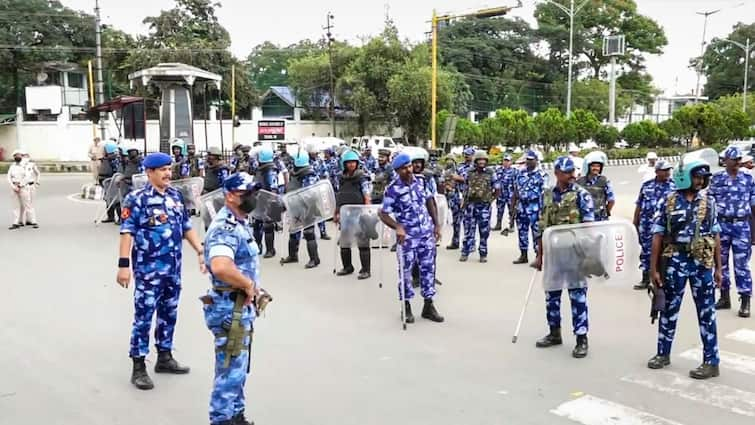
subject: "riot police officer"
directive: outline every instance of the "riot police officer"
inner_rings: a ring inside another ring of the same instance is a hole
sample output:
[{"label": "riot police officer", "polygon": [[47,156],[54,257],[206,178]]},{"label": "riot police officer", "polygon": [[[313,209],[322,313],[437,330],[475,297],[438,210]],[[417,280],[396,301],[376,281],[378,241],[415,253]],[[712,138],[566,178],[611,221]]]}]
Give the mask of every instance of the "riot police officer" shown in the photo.
[{"label": "riot police officer", "polygon": [[171,145],[171,152],[173,156],[172,160],[171,175],[171,180],[179,180],[188,177],[188,167],[186,167],[184,154],[185,148],[185,144],[183,140],[177,138],[172,140]]},{"label": "riot police officer", "polygon": [[378,163],[372,181],[371,201],[376,204],[382,203],[382,201],[385,189],[395,177],[395,173],[392,167],[389,163],[390,151],[386,149],[380,149],[378,155]]},{"label": "riot police officer", "polygon": [[535,235],[539,233],[537,226],[540,213],[542,196],[545,182],[545,174],[537,165],[538,157],[536,152],[530,150],[524,155],[525,163],[525,168],[519,171],[514,184],[514,196],[512,204],[517,213],[517,222],[519,241],[520,257],[512,263],[517,264],[524,264],[528,263],[528,251],[529,245],[528,232],[532,231],[533,241],[533,245],[536,250]]},{"label": "riot police officer", "polygon": [[205,171],[203,193],[209,193],[222,187],[225,180],[230,175],[230,171],[228,167],[222,160],[222,153],[218,147],[210,147],[207,156],[207,161]]},{"label": "riot police officer", "polygon": [[[274,154],[271,148],[265,146],[258,154],[258,160],[259,166],[254,180],[260,183],[262,189],[275,193],[279,193],[278,172],[274,162]],[[264,235],[265,253],[263,258],[273,258],[276,254],[274,245],[275,229],[276,223],[272,222],[264,222],[260,220],[255,220],[254,225],[254,235],[260,251],[262,250],[263,233]]]},{"label": "riot police officer", "polygon": [[[350,149],[342,154],[340,162],[343,171],[339,177],[338,190],[336,194],[336,202],[337,208],[334,219],[337,225],[340,220],[340,208],[344,205],[371,205],[369,179],[363,170],[358,168],[360,159],[358,154]],[[369,244],[367,241],[366,246],[358,246],[361,268],[358,275],[359,280],[371,278],[371,257]],[[352,252],[350,246],[341,246],[340,252],[343,268],[337,272],[337,276],[351,275],[355,270],[352,263]]]},{"label": "riot police officer", "polygon": [[[280,260],[281,265],[285,264],[298,262],[298,253],[300,241],[302,237],[302,232],[306,242],[306,246],[309,257],[309,261],[305,266],[306,269],[317,267],[320,263],[317,242],[315,235],[314,226],[310,226],[301,231],[289,234],[288,251],[288,256]],[[294,158],[293,165],[294,169],[286,187],[286,192],[290,192],[313,185],[319,181],[318,176],[312,168],[310,164],[310,158],[308,154],[304,152],[299,152]]]},{"label": "riot police officer", "polygon": [[486,263],[488,254],[487,245],[490,232],[491,204],[500,192],[493,171],[487,167],[488,163],[488,154],[483,151],[477,151],[472,158],[474,167],[466,172],[466,191],[463,196],[462,205],[464,213],[464,240],[461,255],[459,261],[466,262],[470,253],[474,247],[476,238],[475,231],[479,229],[480,238],[479,253],[481,263]]},{"label": "riot police officer", "polygon": [[476,151],[473,147],[468,147],[463,150],[464,162],[458,166],[455,173],[449,178],[453,179],[457,194],[456,196],[448,197],[449,205],[453,218],[453,233],[451,243],[445,248],[449,250],[454,250],[459,248],[459,242],[461,234],[461,229],[464,213],[462,207],[462,197],[466,190],[466,172],[473,166],[472,161],[472,157]]},{"label": "riot police officer", "polygon": [[[497,169],[496,177],[500,191],[496,201],[497,219],[495,227],[491,230],[501,230],[501,234],[507,236],[513,227],[514,212],[511,203],[513,195],[513,187],[517,174],[517,169],[512,166],[512,157],[506,153],[502,160],[502,164]],[[502,218],[508,208],[508,220],[506,228],[502,228]]]},{"label": "riot police officer", "polygon": [[189,177],[204,177],[204,162],[196,153],[196,145],[193,143],[187,146],[187,156],[185,162],[186,166],[188,169],[186,173]]},{"label": "riot police officer", "polygon": [[607,157],[603,152],[595,151],[587,155],[584,160],[583,175],[577,180],[577,184],[588,191],[592,197],[595,210],[595,221],[606,221],[610,217],[612,208],[615,204],[615,195],[610,180],[602,174],[607,161]]}]

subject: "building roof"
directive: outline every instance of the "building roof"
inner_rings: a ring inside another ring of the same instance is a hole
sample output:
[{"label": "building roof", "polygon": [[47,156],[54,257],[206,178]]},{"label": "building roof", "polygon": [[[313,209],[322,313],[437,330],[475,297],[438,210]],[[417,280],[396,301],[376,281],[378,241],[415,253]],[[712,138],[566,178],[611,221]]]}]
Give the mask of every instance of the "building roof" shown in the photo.
[{"label": "building roof", "polygon": [[144,98],[140,97],[132,96],[119,96],[110,100],[98,105],[94,106],[91,110],[99,112],[110,112],[120,110],[126,106],[133,103],[140,103],[144,101]]},{"label": "building roof", "polygon": [[[271,93],[282,100],[288,105],[293,108],[303,106],[297,100],[294,90],[288,86],[272,86],[263,94],[262,99],[267,98]],[[308,101],[306,106],[309,108],[318,108],[325,109],[329,107],[330,101],[330,93],[326,90],[316,90]],[[335,110],[343,109],[337,98],[336,101]]]},{"label": "building roof", "polygon": [[145,69],[129,74],[128,78],[133,88],[134,82],[141,83],[144,87],[153,81],[180,82],[184,82],[192,87],[197,82],[215,82],[216,86],[220,89],[221,76],[201,69],[193,66],[180,63],[161,63],[154,67]]}]

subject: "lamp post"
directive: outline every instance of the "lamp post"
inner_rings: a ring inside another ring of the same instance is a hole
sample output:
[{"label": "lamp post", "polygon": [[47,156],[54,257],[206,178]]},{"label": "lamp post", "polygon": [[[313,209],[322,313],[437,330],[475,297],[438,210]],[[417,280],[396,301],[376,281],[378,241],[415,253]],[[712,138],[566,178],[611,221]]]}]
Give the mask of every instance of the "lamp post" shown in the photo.
[{"label": "lamp post", "polygon": [[[446,22],[453,19],[469,17],[486,18],[501,16],[505,15],[515,7],[496,7],[478,10],[474,12],[455,15],[446,14],[438,16],[434,9],[431,22],[432,26],[432,66],[431,89],[431,137],[432,149],[436,149],[437,143],[436,139],[437,94],[438,66],[438,26],[440,22]],[[517,7],[521,7],[522,3],[519,0]]]},{"label": "lamp post", "polygon": [[713,15],[721,11],[721,9],[716,9],[718,10],[714,10],[699,12],[695,13],[699,15],[704,16],[704,22],[700,56],[699,60],[697,64],[697,78],[695,94],[695,103],[698,103],[701,96],[700,89],[700,83],[703,66],[703,58],[705,51],[707,28],[707,24],[709,16]]},{"label": "lamp post", "polygon": [[748,82],[749,60],[752,51],[755,46],[750,44],[750,40],[748,37],[745,44],[739,43],[739,42],[727,39],[719,39],[719,41],[726,42],[738,47],[744,51],[744,57],[745,61],[744,66],[745,67],[744,72],[743,97],[743,112],[746,112],[747,104]]}]

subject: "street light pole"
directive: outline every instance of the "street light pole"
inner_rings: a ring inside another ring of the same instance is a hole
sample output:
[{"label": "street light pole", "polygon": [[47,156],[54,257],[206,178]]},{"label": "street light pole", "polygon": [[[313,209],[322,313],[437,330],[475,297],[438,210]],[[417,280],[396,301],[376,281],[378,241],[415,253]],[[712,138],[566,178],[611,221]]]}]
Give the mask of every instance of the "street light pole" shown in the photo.
[{"label": "street light pole", "polygon": [[703,58],[705,52],[706,38],[708,17],[721,11],[721,9],[716,10],[707,11],[701,12],[695,12],[699,15],[704,16],[704,24],[702,40],[701,47],[701,52],[700,57],[698,61],[697,68],[697,80],[695,94],[695,103],[698,103],[701,94],[700,91],[700,85],[702,72]]},{"label": "street light pole", "polygon": [[745,44],[739,43],[739,42],[727,39],[721,39],[720,41],[729,43],[740,48],[744,51],[745,67],[744,73],[743,96],[743,112],[746,112],[747,106],[747,102],[749,67],[749,58],[751,54],[752,50],[755,46],[750,44],[750,40],[748,37]]}]

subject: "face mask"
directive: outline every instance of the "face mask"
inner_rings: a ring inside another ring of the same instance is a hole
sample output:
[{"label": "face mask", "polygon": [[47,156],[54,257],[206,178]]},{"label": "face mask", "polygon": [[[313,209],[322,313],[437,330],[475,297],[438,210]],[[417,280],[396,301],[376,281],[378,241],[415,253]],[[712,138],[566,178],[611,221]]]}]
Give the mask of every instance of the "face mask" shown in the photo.
[{"label": "face mask", "polygon": [[18,157],[14,157],[14,161],[17,163],[20,163],[22,159],[23,158]]},{"label": "face mask", "polygon": [[240,210],[247,214],[251,213],[256,207],[257,197],[255,192],[248,192],[241,196],[241,202],[239,206]]}]

